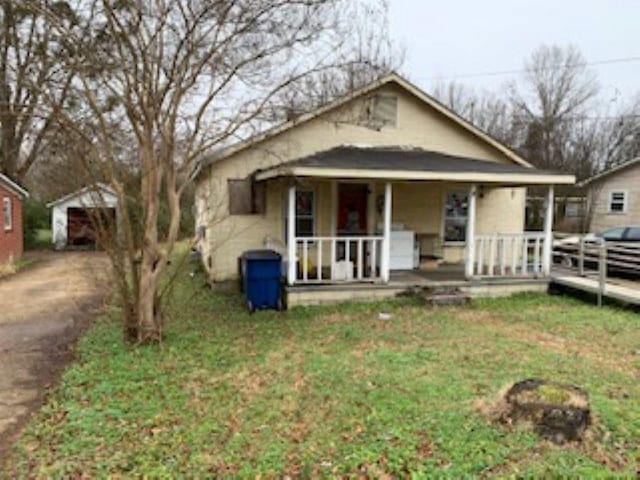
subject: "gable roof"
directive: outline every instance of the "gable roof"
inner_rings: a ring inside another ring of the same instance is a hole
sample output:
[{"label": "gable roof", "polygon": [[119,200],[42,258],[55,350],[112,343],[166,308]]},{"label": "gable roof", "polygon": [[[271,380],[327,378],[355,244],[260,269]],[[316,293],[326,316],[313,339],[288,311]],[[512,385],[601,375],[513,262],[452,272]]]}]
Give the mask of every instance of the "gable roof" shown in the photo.
[{"label": "gable roof", "polygon": [[578,184],[579,187],[587,186],[588,185],[620,171],[627,168],[640,163],[640,157],[636,157],[628,161],[612,167],[583,181]]},{"label": "gable roof", "polygon": [[28,198],[29,194],[27,190],[22,187],[14,181],[5,175],[0,173],[0,182],[7,187],[7,188],[23,198]]},{"label": "gable roof", "polygon": [[[343,105],[356,98],[367,94],[387,84],[396,84],[467,131],[499,151],[515,163],[533,169],[532,165],[511,149],[450,109],[402,76],[394,72],[374,81],[310,112],[271,128],[246,140],[230,146],[204,158],[199,167],[210,165],[295,127],[300,124],[305,123],[317,117]],[[195,175],[199,174],[199,170]]]},{"label": "gable roof", "polygon": [[416,148],[388,147],[365,147],[346,145],[319,152],[256,172],[255,177],[257,181],[283,176],[342,178],[379,178],[405,180],[479,181],[490,184],[538,184],[542,185],[557,184],[574,184],[575,176],[556,172],[534,169],[521,165],[493,162]]},{"label": "gable roof", "polygon": [[47,209],[89,192],[94,192],[98,190],[102,193],[116,197],[117,195],[115,191],[111,187],[106,184],[102,183],[97,183],[97,184],[84,187],[81,189],[66,195],[47,204]]}]

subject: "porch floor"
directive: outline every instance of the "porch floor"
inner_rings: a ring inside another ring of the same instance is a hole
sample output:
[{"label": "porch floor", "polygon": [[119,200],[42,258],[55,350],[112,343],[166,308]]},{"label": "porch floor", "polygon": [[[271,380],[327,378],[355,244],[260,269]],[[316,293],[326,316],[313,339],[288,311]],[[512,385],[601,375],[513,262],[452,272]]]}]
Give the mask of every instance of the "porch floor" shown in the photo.
[{"label": "porch floor", "polygon": [[354,301],[380,300],[393,297],[416,288],[422,288],[455,287],[473,297],[502,296],[525,291],[547,291],[550,278],[512,277],[501,277],[466,280],[464,273],[464,265],[440,265],[437,269],[427,271],[417,270],[394,271],[390,272],[390,280],[387,284],[379,283],[368,283],[346,282],[335,284],[300,284],[286,287],[288,306],[347,302]]},{"label": "porch floor", "polygon": [[467,283],[464,272],[464,265],[451,264],[449,265],[440,265],[437,269],[429,270],[414,270],[390,271],[390,284],[397,284],[415,286],[443,286],[451,284]]}]

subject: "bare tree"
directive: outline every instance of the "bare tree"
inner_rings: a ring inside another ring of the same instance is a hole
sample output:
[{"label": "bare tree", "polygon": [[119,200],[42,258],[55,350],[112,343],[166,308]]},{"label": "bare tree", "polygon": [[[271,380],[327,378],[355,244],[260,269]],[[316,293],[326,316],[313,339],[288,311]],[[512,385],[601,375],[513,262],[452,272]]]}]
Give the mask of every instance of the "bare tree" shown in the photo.
[{"label": "bare tree", "polygon": [[[123,306],[126,337],[143,344],[160,341],[162,334],[162,279],[178,236],[182,198],[203,154],[264,123],[265,112],[273,112],[281,92],[331,71],[340,72],[364,62],[353,53],[353,26],[349,11],[355,2],[344,0],[132,0],[128,1],[88,0],[79,2],[77,23],[68,26],[56,13],[48,12],[49,28],[65,38],[69,54],[64,57],[66,69],[74,74],[73,91],[83,100],[76,110],[59,112],[59,119],[73,138],[84,143],[82,162],[89,175],[105,179],[117,193],[120,203],[119,233],[116,247],[109,249]],[[120,167],[125,163],[137,173],[138,183],[128,189]],[[158,226],[162,200],[168,205],[169,223],[163,235]],[[39,1],[29,4],[42,13]]]},{"label": "bare tree", "polygon": [[62,26],[72,24],[75,17],[73,10],[66,2],[40,2],[40,10],[28,8],[22,0],[1,0],[0,5],[0,171],[22,181],[39,156],[48,136],[56,126],[55,120],[59,109],[66,108],[73,74],[62,67],[60,60],[65,51],[60,38],[47,28],[45,15],[55,14]]},{"label": "bare tree", "polygon": [[[525,64],[525,74],[520,82],[510,82],[505,88],[507,95],[504,99],[487,92],[479,93],[459,83],[439,84],[434,91],[434,96],[456,112],[520,153],[537,167],[558,170],[575,174],[578,179],[585,179],[602,170],[640,155],[640,97],[630,100],[612,112],[610,103],[603,108],[597,97],[599,89],[595,73],[588,70],[585,59],[575,47],[542,46],[536,50]],[[541,203],[534,198],[542,193],[530,188],[532,218],[540,220]],[[572,196],[582,194],[571,188],[560,188],[558,192],[560,202],[563,195]],[[591,205],[586,205],[583,229],[588,227],[591,215]]]},{"label": "bare tree", "polygon": [[437,84],[432,93],[435,98],[461,116],[497,139],[508,145],[513,145],[517,137],[517,126],[514,122],[513,110],[508,102],[489,92],[478,92],[460,83],[454,82]]},{"label": "bare tree", "polygon": [[599,169],[606,169],[640,156],[640,93],[624,104],[612,114],[608,114],[599,122],[598,137],[600,142],[599,149]]},{"label": "bare tree", "polygon": [[598,93],[599,89],[595,74],[587,69],[586,62],[579,50],[575,47],[543,46],[533,52],[530,60],[525,65],[525,72],[523,85],[512,83],[509,89],[510,100],[517,120],[526,126],[521,132],[522,136],[518,143],[519,148],[537,167],[571,171],[573,167],[570,163],[571,156],[566,153],[574,143],[571,137],[573,122],[581,120]]},{"label": "bare tree", "polygon": [[278,112],[277,119],[288,119],[327,103],[336,98],[358,89],[391,72],[399,70],[405,59],[405,52],[390,39],[388,20],[388,0],[383,0],[377,3],[367,2],[352,2],[343,13],[351,18],[349,36],[352,61],[339,68],[329,70],[307,77],[304,81],[283,90],[277,105],[284,107],[284,112]]}]

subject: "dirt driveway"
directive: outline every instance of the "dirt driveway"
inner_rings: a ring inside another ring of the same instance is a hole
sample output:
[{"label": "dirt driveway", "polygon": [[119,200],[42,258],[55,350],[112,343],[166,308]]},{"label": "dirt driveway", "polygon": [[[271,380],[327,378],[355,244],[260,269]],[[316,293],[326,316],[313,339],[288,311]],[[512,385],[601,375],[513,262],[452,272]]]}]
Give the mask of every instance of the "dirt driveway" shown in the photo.
[{"label": "dirt driveway", "polygon": [[0,458],[31,412],[41,404],[46,390],[73,356],[73,345],[83,328],[102,308],[109,279],[107,258],[103,253],[89,252],[39,252],[30,255],[35,259],[34,265],[15,275],[0,280]]}]

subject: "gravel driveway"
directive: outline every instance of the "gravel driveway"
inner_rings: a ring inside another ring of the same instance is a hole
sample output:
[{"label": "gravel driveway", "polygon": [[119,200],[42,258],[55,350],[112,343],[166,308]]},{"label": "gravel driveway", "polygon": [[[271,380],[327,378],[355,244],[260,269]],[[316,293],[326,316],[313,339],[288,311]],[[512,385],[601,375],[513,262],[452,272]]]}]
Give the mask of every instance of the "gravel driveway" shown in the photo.
[{"label": "gravel driveway", "polygon": [[39,252],[30,255],[35,259],[34,265],[15,275],[0,280],[0,458],[31,412],[41,404],[46,390],[73,357],[73,345],[85,325],[99,313],[103,303],[109,278],[107,256],[98,252]]}]

